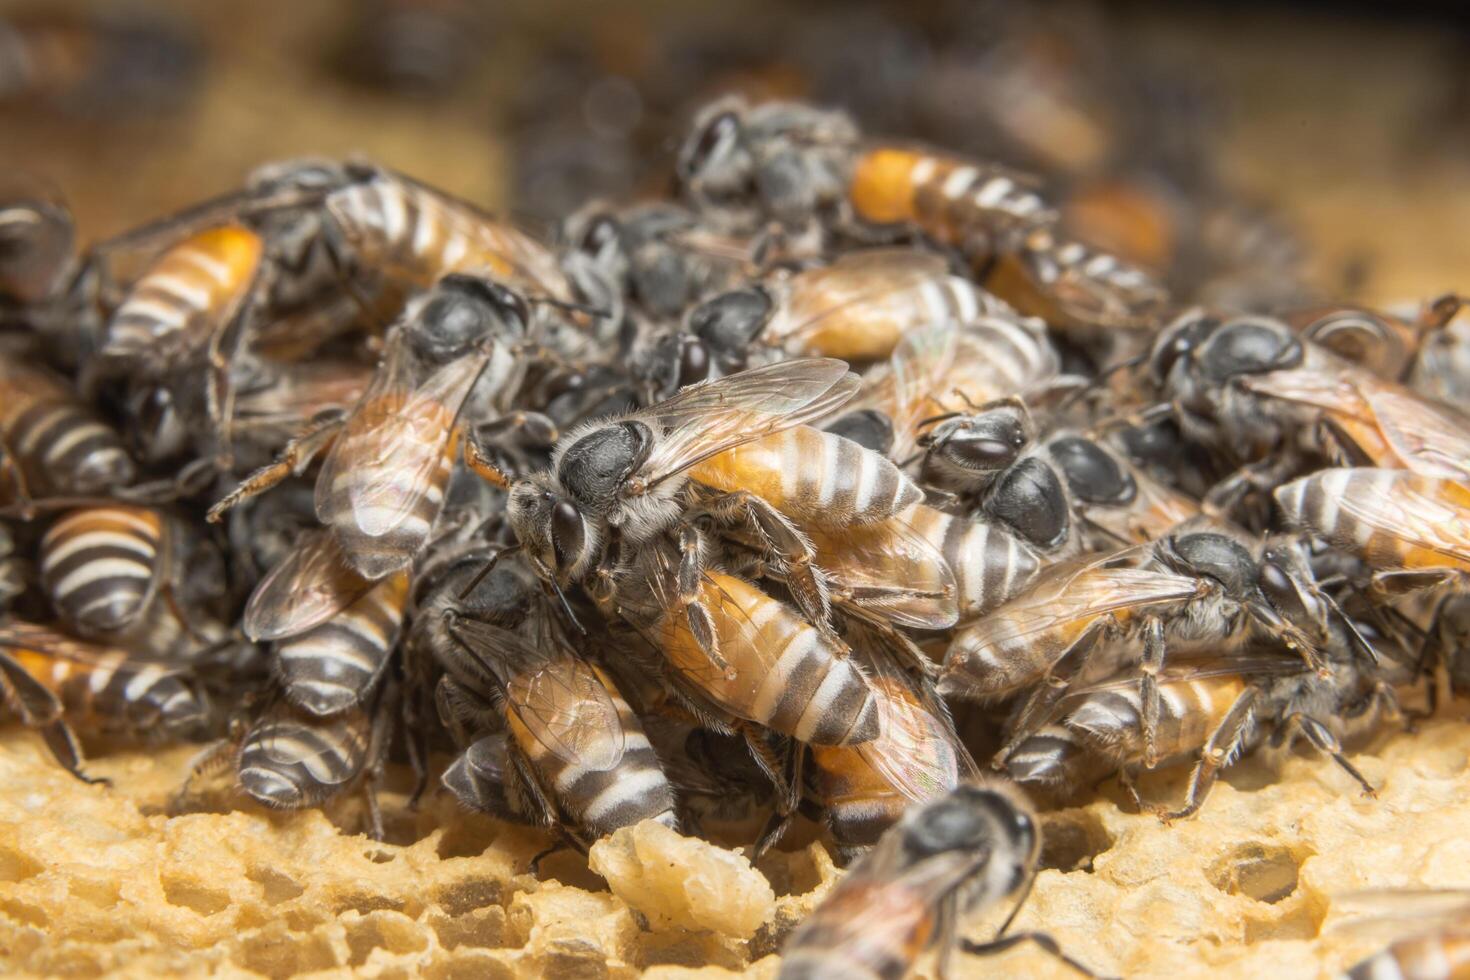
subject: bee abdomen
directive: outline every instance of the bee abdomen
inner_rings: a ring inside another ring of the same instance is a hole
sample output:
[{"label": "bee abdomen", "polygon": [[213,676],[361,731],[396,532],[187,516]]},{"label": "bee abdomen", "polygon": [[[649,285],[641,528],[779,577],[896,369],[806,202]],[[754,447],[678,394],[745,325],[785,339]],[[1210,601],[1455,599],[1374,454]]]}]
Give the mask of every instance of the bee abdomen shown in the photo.
[{"label": "bee abdomen", "polygon": [[272,807],[291,809],[315,805],[342,791],[361,772],[367,756],[368,737],[366,716],[361,713],[345,714],[329,720],[297,717],[287,711],[277,710],[260,719],[246,736],[241,748],[238,776],[241,786],[254,798]]},{"label": "bee abdomen", "polygon": [[459,269],[471,251],[471,243],[456,212],[428,191],[382,173],[371,180],[344,188],[328,196],[327,208],[362,265],[398,272],[429,285],[438,275]]},{"label": "bee abdomen", "polygon": [[[414,473],[393,467],[391,457],[379,464],[385,470],[368,475],[361,469],[343,468],[336,476],[323,518],[329,522],[348,561],[359,574],[371,580],[378,580],[407,566],[423,547],[442,508],[445,493],[459,441],[451,434],[424,491],[415,495]],[[375,494],[385,502],[353,505],[354,485],[367,478],[393,482],[394,494],[388,494],[379,489]],[[392,500],[413,498],[412,507],[405,513],[399,513]],[[452,421],[447,414],[443,422],[446,430]],[[422,431],[421,438],[433,438],[430,432]]]},{"label": "bee abdomen", "polygon": [[84,635],[114,635],[134,625],[151,593],[158,565],[162,523],[157,513],[139,507],[105,506],[69,512],[50,528],[41,543],[40,562],[43,585],[59,612]]},{"label": "bee abdomen", "polygon": [[374,689],[389,659],[400,628],[408,593],[408,576],[402,572],[380,583],[331,621],[278,643],[275,652],[275,667],[289,702],[316,716],[335,715],[363,702]]},{"label": "bee abdomen", "polygon": [[677,830],[673,790],[646,736],[639,730],[625,732],[625,752],[617,765],[601,771],[570,765],[558,775],[556,785],[569,810],[592,835],[602,836],[619,828],[633,825],[645,819],[655,819]]},{"label": "bee abdomen", "polygon": [[845,656],[814,628],[804,623],[787,640],[769,674],[761,682],[753,710],[754,720],[806,743],[821,745],[854,744],[875,738],[879,726],[877,698],[853,660]]},{"label": "bee abdomen", "polygon": [[782,476],[784,495],[782,510],[794,519],[834,527],[882,520],[922,500],[922,491],[889,460],[849,439],[808,426],[800,426],[771,437],[780,441],[779,452],[783,462]]},{"label": "bee abdomen", "polygon": [[31,493],[68,493],[87,494],[105,492],[132,481],[136,468],[116,432],[92,417],[82,406],[63,397],[40,397],[21,410],[5,428],[6,441],[20,460],[28,478],[37,484],[30,487]]},{"label": "bee abdomen", "polygon": [[939,550],[953,571],[958,593],[959,617],[962,622],[982,615],[1021,593],[1034,579],[1041,569],[1040,560],[1030,548],[1014,536],[992,524],[951,515],[921,504],[906,512],[903,517],[917,532]]}]

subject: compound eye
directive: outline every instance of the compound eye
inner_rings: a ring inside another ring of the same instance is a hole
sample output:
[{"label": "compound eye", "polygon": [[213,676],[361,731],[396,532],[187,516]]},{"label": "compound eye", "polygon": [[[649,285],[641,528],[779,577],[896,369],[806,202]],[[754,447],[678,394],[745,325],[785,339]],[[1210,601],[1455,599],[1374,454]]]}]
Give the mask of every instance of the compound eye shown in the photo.
[{"label": "compound eye", "polygon": [[734,113],[727,111],[715,117],[702,131],[693,145],[679,162],[680,175],[686,179],[693,178],[707,169],[712,161],[729,155],[736,145],[739,135],[739,122]]},{"label": "compound eye", "polygon": [[552,544],[555,558],[558,568],[565,568],[573,564],[582,552],[585,536],[581,515],[569,501],[561,500],[554,505],[551,516]]},{"label": "compound eye", "polygon": [[704,380],[708,377],[710,365],[708,351],[704,343],[696,339],[688,339],[682,344],[680,356],[678,386],[682,387]]},{"label": "compound eye", "polygon": [[1194,349],[1210,335],[1219,322],[1203,316],[1186,322],[1177,324],[1165,333],[1150,359],[1150,372],[1155,383],[1161,384],[1166,381],[1179,361],[1190,356]]},{"label": "compound eye", "polygon": [[492,287],[492,293],[497,310],[505,321],[524,327],[530,320],[529,306],[521,295],[495,283]]},{"label": "compound eye", "polygon": [[595,257],[606,255],[614,251],[620,246],[621,235],[617,224],[611,216],[599,213],[588,225],[582,237],[579,248],[582,252]]}]

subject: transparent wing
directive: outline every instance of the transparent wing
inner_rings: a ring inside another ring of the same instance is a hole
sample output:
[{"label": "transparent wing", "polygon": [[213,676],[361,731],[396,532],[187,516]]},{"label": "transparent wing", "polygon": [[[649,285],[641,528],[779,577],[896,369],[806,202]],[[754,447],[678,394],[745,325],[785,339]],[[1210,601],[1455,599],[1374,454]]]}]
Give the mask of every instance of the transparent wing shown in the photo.
[{"label": "transparent wing", "polygon": [[1333,413],[1347,416],[1366,422],[1371,421],[1371,411],[1356,386],[1349,380],[1351,373],[1345,368],[1330,371],[1311,368],[1275,371],[1257,375],[1244,375],[1235,380],[1247,390],[1265,396],[1299,404],[1310,405]]},{"label": "transparent wing", "polygon": [[812,528],[811,537],[818,554],[817,562],[835,586],[852,592],[858,605],[878,613],[898,625],[924,629],[943,629],[953,625],[959,617],[955,576],[941,553],[901,518],[895,517],[886,520],[833,531]]},{"label": "transparent wing", "polygon": [[[1300,657],[1265,654],[1225,655],[1211,660],[1172,662],[1164,667],[1157,675],[1160,686],[1194,680],[1233,676],[1251,677],[1284,676],[1307,673],[1307,669]],[[1085,696],[1104,691],[1138,687],[1141,674],[1135,669],[1130,669],[1120,674],[1092,683],[1070,689],[1061,704],[1063,709]]]},{"label": "transparent wing", "polygon": [[1470,481],[1470,420],[1449,407],[1418,398],[1408,391],[1384,387],[1364,395],[1381,432],[1408,469],[1426,476],[1466,481]]},{"label": "transparent wing", "polygon": [[825,415],[847,401],[857,389],[858,380],[841,360],[812,358],[789,360],[683,389],[667,400],[634,415],[662,434],[641,471],[644,483],[650,486],[722,452]]},{"label": "transparent wing", "polygon": [[[1355,492],[1341,494],[1337,500],[1339,508],[1359,521],[1396,539],[1449,556],[1460,561],[1470,562],[1470,489],[1455,482],[1420,476],[1409,471],[1367,470],[1390,484],[1381,491],[1377,482],[1361,482]],[[1335,471],[1328,470],[1309,479],[1318,480]]]},{"label": "transparent wing", "polygon": [[926,288],[939,288],[949,273],[941,257],[910,249],[879,249],[845,256],[828,266],[802,272],[790,279],[788,300],[771,325],[770,338],[794,351],[801,348],[800,342],[815,332],[830,327],[834,318],[867,320],[882,319],[901,324],[913,319],[914,310],[923,308],[912,294]]},{"label": "transparent wing", "polygon": [[854,748],[881,776],[911,800],[921,803],[933,799],[954,788],[962,776],[973,777],[976,773],[973,760],[960,744],[948,714],[940,701],[923,690],[878,650],[864,659],[873,689],[879,694],[880,732],[878,737]]},{"label": "transparent wing", "polygon": [[312,531],[263,578],[252,594],[243,613],[242,628],[253,641],[275,640],[293,636],[322,624],[364,595],[375,584],[354,572],[347,563],[335,536],[327,528]]}]

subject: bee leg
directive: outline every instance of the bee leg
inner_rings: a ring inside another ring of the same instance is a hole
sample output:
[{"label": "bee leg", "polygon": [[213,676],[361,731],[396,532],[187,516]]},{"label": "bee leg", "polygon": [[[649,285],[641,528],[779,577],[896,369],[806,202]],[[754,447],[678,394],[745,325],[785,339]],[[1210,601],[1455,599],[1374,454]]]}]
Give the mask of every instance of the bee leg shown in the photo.
[{"label": "bee leg", "polygon": [[1258,695],[1257,689],[1251,688],[1241,694],[1209,737],[1191,774],[1185,804],[1181,809],[1158,812],[1159,819],[1166,823],[1192,816],[1200,809],[1218,777],[1219,770],[1228,764],[1239,749],[1252,720]]},{"label": "bee leg", "polygon": [[549,448],[555,445],[560,436],[560,431],[553,420],[540,412],[526,411],[515,411],[475,426],[475,437],[482,443],[495,441],[513,433],[524,433],[526,442],[535,447]]},{"label": "bee leg", "polygon": [[1063,952],[1054,938],[1048,933],[1037,931],[1030,931],[1011,934],[985,943],[979,943],[962,938],[959,943],[959,947],[963,952],[973,955],[984,956],[995,955],[1029,940],[1050,955],[1085,977],[1101,979],[1103,975],[1097,973]]},{"label": "bee leg", "polygon": [[807,748],[803,743],[790,739],[788,746],[787,760],[781,768],[784,775],[777,784],[778,795],[775,808],[754,848],[752,859],[757,860],[781,840],[798,812],[803,794],[804,782],[804,770]]},{"label": "bee leg", "polygon": [[1066,692],[1070,679],[1110,626],[1107,620],[1099,619],[1090,625],[1055,663],[1048,675],[1029,692],[1018,711],[1006,740],[991,762],[994,768],[1003,768],[1006,761],[1022,741],[1034,734],[1051,719],[1052,710]]},{"label": "bee leg", "polygon": [[334,411],[319,414],[312,426],[289,442],[276,461],[257,470],[246,478],[238,487],[212,506],[205,517],[211,523],[218,523],[226,512],[243,501],[264,492],[292,475],[301,473],[315,456],[321,452],[345,422],[345,413]]},{"label": "bee leg", "polygon": [[488,483],[501,489],[508,489],[512,481],[511,476],[491,459],[473,434],[464,440],[463,459],[467,468]]},{"label": "bee leg", "polygon": [[824,632],[831,633],[830,617],[831,605],[829,591],[825,578],[815,564],[816,552],[809,539],[787,518],[762,498],[741,490],[726,495],[713,506],[716,516],[743,515],[761,537],[764,544],[778,560],[788,589],[809,622]]},{"label": "bee leg", "polygon": [[1138,773],[1136,766],[1126,765],[1118,771],[1119,784],[1128,794],[1140,814],[1152,812],[1156,809],[1144,801],[1139,791],[1137,780]]},{"label": "bee leg", "polygon": [[1143,627],[1143,655],[1140,663],[1141,679],[1140,684],[1141,722],[1144,745],[1144,767],[1153,769],[1157,761],[1157,733],[1161,708],[1161,699],[1157,677],[1163,666],[1166,652],[1163,622],[1158,616],[1150,616],[1145,619]]},{"label": "bee leg", "polygon": [[1250,494],[1268,491],[1281,483],[1291,467],[1286,460],[1269,459],[1245,465],[1216,484],[1208,490],[1201,504],[1201,511],[1209,517],[1229,518]]},{"label": "bee leg", "polygon": [[679,529],[678,542],[680,557],[677,573],[678,602],[683,607],[689,629],[700,649],[715,667],[728,675],[733,670],[719,651],[719,639],[711,613],[700,598],[704,571],[703,560],[704,548],[702,538],[697,528],[687,522]]},{"label": "bee leg", "polygon": [[194,785],[200,779],[217,772],[234,761],[239,741],[236,733],[224,738],[217,739],[196,753],[187,764],[184,778],[170,799],[168,811],[172,816],[187,812]]},{"label": "bee leg", "polygon": [[23,724],[38,731],[58,763],[83,782],[109,784],[105,778],[87,776],[82,767],[82,754],[75,734],[62,715],[63,707],[57,696],[43,686],[8,653],[0,652],[0,691],[5,703],[13,707]]},{"label": "bee leg", "polygon": [[1344,755],[1339,740],[1327,727],[1318,720],[1308,715],[1298,712],[1287,716],[1283,723],[1284,727],[1293,725],[1306,736],[1313,746],[1323,753],[1328,755],[1362,787],[1363,796],[1370,798],[1377,798],[1377,790]]},{"label": "bee leg", "polygon": [[1376,465],[1374,460],[1335,418],[1324,415],[1319,421],[1316,428],[1317,439],[1327,457],[1331,460],[1333,465],[1348,467],[1372,467]]},{"label": "bee leg", "polygon": [[0,439],[0,475],[7,477],[15,495],[14,503],[7,505],[7,509],[14,509],[19,520],[28,521],[34,517],[33,499],[23,472],[19,464],[19,459],[1,437]]}]

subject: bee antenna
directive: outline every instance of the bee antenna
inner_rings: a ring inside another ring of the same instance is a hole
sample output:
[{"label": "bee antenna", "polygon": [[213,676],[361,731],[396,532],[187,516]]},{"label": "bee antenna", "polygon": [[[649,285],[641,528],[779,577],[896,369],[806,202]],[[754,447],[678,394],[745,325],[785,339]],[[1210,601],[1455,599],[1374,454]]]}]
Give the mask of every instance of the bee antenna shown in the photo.
[{"label": "bee antenna", "polygon": [[581,635],[587,635],[587,631],[579,621],[559,583],[553,577],[548,580],[572,624]]},{"label": "bee antenna", "polygon": [[570,312],[584,313],[602,319],[607,319],[613,316],[612,312],[591,305],[556,299],[548,296],[526,296],[528,302],[540,305],[548,306]]},{"label": "bee antenna", "polygon": [[999,939],[1004,936],[1011,926],[1029,897],[1037,877],[1037,870],[1033,867],[1013,907],[997,931],[995,939]]},{"label": "bee antenna", "polygon": [[1059,413],[1066,410],[1083,397],[1101,388],[1103,384],[1114,375],[1139,366],[1146,362],[1149,355],[1148,350],[1102,369],[1086,384],[1082,385],[1063,397],[1057,404],[1055,410]]},{"label": "bee antenna", "polygon": [[[481,569],[458,595],[459,600],[465,600],[494,568],[501,558],[514,554],[521,549],[520,543],[497,550]],[[447,614],[453,610],[446,610]]]},{"label": "bee antenna", "polygon": [[1169,402],[1159,402],[1135,412],[1110,416],[1095,422],[1092,428],[1093,432],[1106,431],[1107,429],[1128,426],[1139,427],[1166,419],[1173,414],[1174,406]]}]

